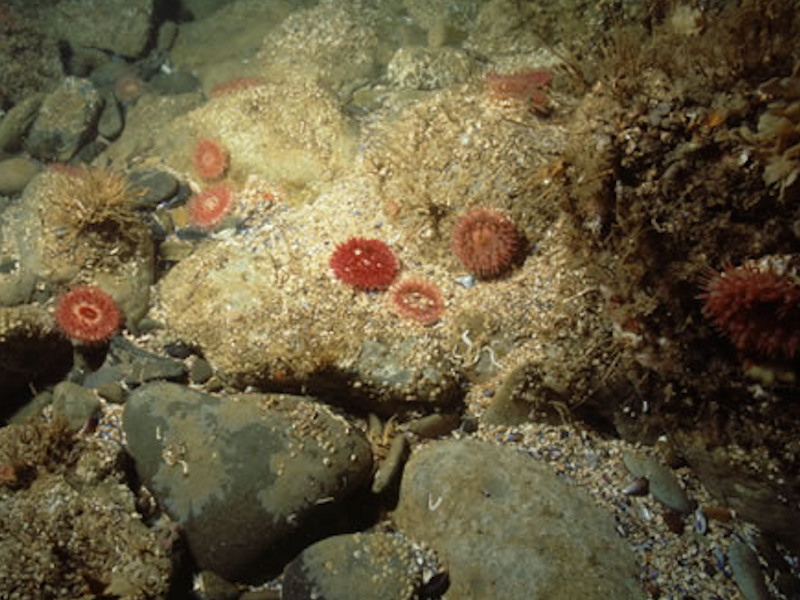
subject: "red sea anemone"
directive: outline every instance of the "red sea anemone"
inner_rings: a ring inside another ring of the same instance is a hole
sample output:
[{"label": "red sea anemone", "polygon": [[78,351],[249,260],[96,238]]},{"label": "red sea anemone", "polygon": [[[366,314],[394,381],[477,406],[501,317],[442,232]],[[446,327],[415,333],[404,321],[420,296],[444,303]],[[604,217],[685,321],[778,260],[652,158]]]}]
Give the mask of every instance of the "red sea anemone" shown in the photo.
[{"label": "red sea anemone", "polygon": [[466,269],[480,278],[491,278],[501,274],[509,269],[519,245],[519,235],[514,224],[494,209],[477,208],[469,211],[456,222],[452,234],[452,249]]},{"label": "red sea anemone", "polygon": [[800,280],[787,270],[785,261],[779,257],[768,257],[759,261],[749,261],[738,267],[727,267],[720,273],[715,273],[708,278],[701,296],[704,301],[703,314],[725,333],[739,350],[762,355],[769,358],[795,357],[800,347]]},{"label": "red sea anemone", "polygon": [[231,188],[223,183],[205,189],[198,194],[192,196],[187,205],[188,217],[191,224],[199,228],[209,230],[213,229],[225,218],[232,208],[233,204],[233,196]]},{"label": "red sea anemone", "polygon": [[88,344],[97,343],[105,341],[120,327],[121,321],[120,313],[113,298],[105,292],[95,286],[86,285],[76,287],[63,295],[58,299],[55,310],[55,316],[57,324],[71,339]]},{"label": "red sea anemone", "polygon": [[438,320],[445,308],[445,304],[440,290],[435,284],[422,279],[414,278],[400,282],[391,289],[391,301],[395,311],[400,315],[409,318],[425,325],[430,324]]},{"label": "red sea anemone", "polygon": [[201,178],[207,181],[213,181],[222,178],[225,174],[229,166],[229,155],[226,149],[214,140],[207,138],[201,138],[195,143],[193,154],[193,162],[195,170]]},{"label": "red sea anemone", "polygon": [[394,254],[386,243],[376,239],[352,238],[337,246],[330,258],[329,265],[338,279],[354,287],[365,290],[382,289],[389,287],[396,277],[399,270],[399,264]]}]

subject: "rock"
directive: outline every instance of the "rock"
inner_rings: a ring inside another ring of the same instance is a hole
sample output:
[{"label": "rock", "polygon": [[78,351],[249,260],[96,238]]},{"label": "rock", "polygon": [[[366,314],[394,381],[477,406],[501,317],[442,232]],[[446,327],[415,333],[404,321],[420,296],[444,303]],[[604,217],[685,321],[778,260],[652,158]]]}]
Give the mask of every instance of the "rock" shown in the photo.
[{"label": "rock", "polygon": [[211,570],[229,581],[262,577],[291,557],[290,542],[303,532],[316,531],[325,523],[318,522],[342,499],[365,483],[371,472],[371,450],[362,435],[327,408],[302,397],[284,395],[240,394],[223,398],[202,393],[171,383],[150,383],[133,391],[125,405],[123,423],[129,451],[135,460],[137,472],[165,509],[183,528],[190,550],[201,569]]},{"label": "rock", "polygon": [[152,169],[142,169],[132,172],[128,177],[131,189],[136,196],[137,206],[143,208],[154,208],[163,202],[174,196],[178,191],[179,187],[179,183],[175,177],[168,172]]},{"label": "rock", "polygon": [[584,492],[560,480],[549,467],[512,448],[468,440],[449,440],[431,443],[418,449],[407,463],[401,484],[398,505],[392,517],[399,530],[433,548],[448,567],[451,585],[447,596],[461,599],[516,598],[557,600],[564,599],[604,600],[610,598],[643,599],[644,595],[638,584],[638,567],[630,550],[616,532],[611,516],[600,511]]},{"label": "rock", "polygon": [[6,159],[0,163],[0,195],[12,195],[21,192],[32,178],[40,171],[41,167],[35,161],[21,157]]},{"label": "rock", "polygon": [[183,361],[157,355],[139,348],[120,336],[116,336],[111,339],[108,352],[102,366],[97,370],[87,375],[84,381],[84,386],[90,388],[98,388],[107,384],[120,382],[132,387],[154,380],[185,381],[187,377],[187,368]]},{"label": "rock", "polygon": [[364,196],[363,213],[349,209],[336,212],[342,217],[320,225],[311,206],[275,214],[263,229],[249,231],[246,245],[236,240],[200,246],[195,253],[176,264],[162,280],[160,296],[168,328],[185,343],[199,348],[221,378],[239,385],[266,385],[284,392],[303,388],[313,394],[355,404],[366,410],[389,415],[400,405],[419,402],[447,406],[457,401],[462,390],[451,360],[452,346],[442,329],[417,327],[397,317],[387,305],[388,300],[383,294],[358,293],[330,276],[329,257],[333,247],[331,241],[345,237],[337,229],[349,227],[347,218],[358,218],[361,235],[389,236],[391,232],[366,222],[359,214],[375,215],[371,197],[357,187],[345,197]]},{"label": "rock", "polygon": [[33,156],[41,160],[64,162],[68,162],[91,137],[103,104],[101,96],[90,81],[73,77],[66,77],[58,88],[44,98],[24,145],[25,149]]},{"label": "rock", "polygon": [[56,385],[53,391],[53,398],[54,416],[66,418],[68,429],[73,432],[78,432],[93,418],[99,413],[100,405],[98,397],[91,391],[67,380]]},{"label": "rock", "polygon": [[800,553],[800,512],[797,507],[782,501],[781,497],[792,498],[798,484],[797,475],[770,479],[766,475],[773,459],[749,451],[736,444],[712,446],[702,432],[681,431],[673,435],[679,450],[703,484],[716,499],[726,507],[735,511],[738,518],[754,524],[763,532],[786,546],[795,554]]},{"label": "rock", "polygon": [[766,586],[758,557],[752,549],[745,543],[735,539],[729,548],[728,557],[734,579],[745,600],[768,600],[772,597]]},{"label": "rock", "polygon": [[88,5],[80,0],[65,0],[52,10],[47,20],[51,33],[59,39],[64,40],[74,49],[83,48],[99,48],[123,57],[137,57],[142,55],[147,47],[152,29],[155,5],[155,0],[105,0],[104,2]]},{"label": "rock", "polygon": [[355,598],[362,600],[410,600],[418,598],[418,590],[422,582],[422,567],[417,561],[418,550],[401,535],[392,533],[376,533],[370,534],[356,533],[331,537],[316,543],[305,550],[285,568],[281,600],[309,600],[322,597],[328,600],[349,600]]},{"label": "rock", "polygon": [[122,114],[119,105],[110,94],[105,100],[104,105],[98,124],[98,133],[102,136],[110,140],[117,138],[121,134],[124,124]]},{"label": "rock", "polygon": [[438,89],[466,81],[477,71],[478,67],[474,59],[464,51],[459,49],[446,47],[434,48],[417,47],[403,47],[397,50],[387,68],[387,75],[391,83],[397,87],[424,90]]},{"label": "rock", "polygon": [[9,110],[0,123],[0,150],[12,152],[18,149],[22,146],[24,136],[28,129],[35,119],[43,99],[45,95],[41,93],[35,93],[22,100]]},{"label": "rock", "polygon": [[629,452],[624,454],[623,459],[626,466],[634,477],[646,477],[648,481],[650,494],[663,505],[681,514],[686,515],[693,511],[695,504],[688,496],[672,470],[660,463],[657,459],[647,456],[639,456]]}]

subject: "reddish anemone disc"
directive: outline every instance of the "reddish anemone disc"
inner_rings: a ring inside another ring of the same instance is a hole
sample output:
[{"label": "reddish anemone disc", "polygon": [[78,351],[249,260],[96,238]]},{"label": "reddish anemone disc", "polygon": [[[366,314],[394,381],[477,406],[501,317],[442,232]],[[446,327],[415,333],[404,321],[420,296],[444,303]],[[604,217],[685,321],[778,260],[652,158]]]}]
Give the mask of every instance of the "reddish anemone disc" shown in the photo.
[{"label": "reddish anemone disc", "polygon": [[398,261],[390,248],[385,242],[375,239],[351,238],[345,242],[337,246],[330,259],[329,264],[338,279],[354,287],[365,290],[384,289],[390,286],[397,276],[399,269]]},{"label": "reddish anemone disc", "polygon": [[225,218],[232,208],[233,202],[233,196],[230,186],[223,184],[219,184],[205,189],[191,198],[187,204],[188,217],[191,224],[199,228],[208,230],[213,229]]},{"label": "reddish anemone disc", "polygon": [[500,213],[494,210],[485,208],[476,208],[465,213],[455,224],[452,235],[452,249],[467,270],[481,278],[491,278],[501,274],[510,268],[519,244],[519,238],[515,225]]},{"label": "reddish anemone disc", "polygon": [[226,173],[229,166],[229,155],[226,149],[213,139],[205,138],[201,138],[196,143],[194,147],[193,158],[193,164],[196,171],[201,178],[207,181],[214,181],[223,177]]},{"label": "reddish anemone disc", "polygon": [[445,308],[445,304],[440,289],[434,284],[426,280],[414,278],[400,282],[392,288],[391,299],[395,311],[401,315],[425,325],[431,324],[439,319]]},{"label": "reddish anemone disc", "polygon": [[55,314],[56,321],[59,326],[71,339],[88,344],[98,343],[106,340],[120,327],[121,319],[120,313],[116,304],[112,297],[98,287],[87,285],[75,287],[60,297],[56,305]]},{"label": "reddish anemone disc", "polygon": [[719,330],[725,333],[738,350],[751,354],[758,354],[775,359],[783,357],[794,358],[800,350],[800,283],[788,274],[778,272],[768,260],[760,264],[756,261],[750,261],[738,267],[728,267],[721,272],[712,274],[705,283],[701,298],[705,301],[702,313],[713,322]]}]

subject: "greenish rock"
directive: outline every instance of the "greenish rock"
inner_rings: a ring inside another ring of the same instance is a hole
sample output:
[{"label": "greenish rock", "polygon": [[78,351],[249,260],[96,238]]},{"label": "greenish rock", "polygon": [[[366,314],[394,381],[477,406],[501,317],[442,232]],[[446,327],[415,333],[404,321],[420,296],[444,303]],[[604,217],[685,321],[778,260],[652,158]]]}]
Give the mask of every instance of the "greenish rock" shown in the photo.
[{"label": "greenish rock", "polygon": [[91,419],[97,415],[100,409],[100,403],[98,398],[92,391],[72,382],[65,381],[56,385],[53,392],[53,398],[54,416],[66,418],[68,430],[75,432],[81,430]]},{"label": "greenish rock", "polygon": [[649,490],[652,496],[663,505],[681,514],[688,514],[694,510],[695,504],[688,496],[686,492],[671,469],[660,463],[657,459],[647,456],[639,456],[631,452],[626,452],[623,456],[623,460],[630,473],[635,477],[646,477],[649,484]]},{"label": "greenish rock", "polygon": [[729,548],[728,557],[734,579],[745,600],[768,600],[772,597],[766,586],[758,557],[754,551],[744,542],[734,540]]},{"label": "greenish rock", "polygon": [[422,582],[422,568],[415,558],[417,553],[411,543],[399,534],[385,533],[362,534],[356,533],[330,537],[309,547],[285,568],[281,600],[306,600],[310,598],[324,598],[328,600],[350,600],[356,598],[360,600],[410,600],[418,598],[417,592]]},{"label": "greenish rock", "polygon": [[182,526],[190,550],[200,568],[210,570],[230,581],[262,577],[291,557],[290,540],[320,530],[340,501],[365,483],[372,470],[372,453],[362,434],[324,406],[299,396],[254,394],[238,394],[225,397],[209,395],[175,384],[159,382],[145,385],[132,392],[125,405],[123,421],[128,450],[134,459],[137,473],[167,511]]},{"label": "greenish rock", "polygon": [[197,384],[202,384],[209,380],[213,374],[213,369],[208,361],[204,359],[198,358],[192,362],[189,372],[190,382]]},{"label": "greenish rock", "polygon": [[90,81],[73,77],[66,77],[58,87],[43,100],[36,119],[33,124],[24,145],[26,151],[40,160],[66,162],[76,155],[82,146],[89,141],[103,105],[102,97]]},{"label": "greenish rock", "polygon": [[43,93],[35,93],[25,98],[10,109],[0,123],[0,150],[12,152],[22,147],[24,135],[35,119],[41,104],[45,96]]},{"label": "greenish rock", "polygon": [[109,140],[115,139],[121,134],[124,124],[120,107],[109,93],[105,100],[98,124],[98,133]]},{"label": "greenish rock", "polygon": [[0,162],[0,195],[11,195],[16,194],[22,191],[28,183],[41,169],[40,165],[29,159],[22,157],[14,157]]},{"label": "greenish rock", "polygon": [[425,543],[446,560],[451,583],[447,597],[467,599],[508,598],[535,600],[605,600],[612,598],[643,600],[645,596],[638,583],[639,566],[626,542],[618,536],[612,516],[598,508],[584,491],[567,483],[556,475],[552,468],[513,448],[471,440],[446,440],[427,444],[416,450],[405,467],[396,511],[392,515],[393,523],[406,535]]}]

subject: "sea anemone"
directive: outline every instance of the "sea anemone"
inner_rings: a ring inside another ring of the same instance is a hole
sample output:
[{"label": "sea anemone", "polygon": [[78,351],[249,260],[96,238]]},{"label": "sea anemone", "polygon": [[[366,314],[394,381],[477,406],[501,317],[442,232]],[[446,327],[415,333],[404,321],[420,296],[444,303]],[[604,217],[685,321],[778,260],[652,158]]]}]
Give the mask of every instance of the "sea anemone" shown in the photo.
[{"label": "sea anemone", "polygon": [[93,344],[105,341],[120,327],[121,321],[120,313],[115,302],[112,297],[98,287],[87,285],[82,285],[74,288],[60,297],[57,302],[55,310],[55,316],[57,324],[71,339],[88,344]]},{"label": "sea anemone", "polygon": [[394,310],[400,315],[416,321],[425,325],[431,324],[439,319],[445,308],[445,303],[440,290],[435,284],[424,279],[412,278],[400,282],[391,288],[391,300]]},{"label": "sea anemone", "polygon": [[195,170],[201,178],[207,181],[214,181],[222,178],[227,172],[229,165],[229,155],[227,150],[215,140],[207,138],[201,138],[195,143],[193,154],[193,164]]},{"label": "sea anemone", "polygon": [[390,286],[397,276],[399,269],[399,263],[393,252],[385,242],[375,239],[351,238],[337,246],[330,258],[329,265],[338,279],[356,288],[367,290],[384,289]]},{"label": "sea anemone", "polygon": [[519,235],[513,223],[495,210],[486,208],[477,208],[469,211],[456,222],[452,234],[452,250],[467,270],[478,277],[486,279],[498,276],[509,269],[519,245]]},{"label": "sea anemone", "polygon": [[720,331],[724,332],[738,350],[752,354],[760,354],[768,358],[795,357],[800,347],[800,279],[797,275],[797,270],[789,267],[790,261],[787,257],[772,256],[756,261],[748,261],[737,267],[728,266],[721,272],[708,276],[701,297],[704,301],[703,314],[713,322]]},{"label": "sea anemone", "polygon": [[207,188],[192,197],[187,204],[188,217],[191,224],[201,229],[208,230],[214,229],[229,213],[233,205],[233,195],[230,186],[223,184],[219,184]]},{"label": "sea anemone", "polygon": [[548,102],[548,96],[544,90],[549,86],[553,78],[553,71],[542,68],[533,68],[505,74],[489,73],[485,79],[486,88],[493,99],[502,103],[515,102],[528,102],[532,108],[544,108]]}]

